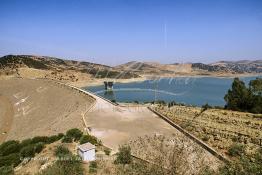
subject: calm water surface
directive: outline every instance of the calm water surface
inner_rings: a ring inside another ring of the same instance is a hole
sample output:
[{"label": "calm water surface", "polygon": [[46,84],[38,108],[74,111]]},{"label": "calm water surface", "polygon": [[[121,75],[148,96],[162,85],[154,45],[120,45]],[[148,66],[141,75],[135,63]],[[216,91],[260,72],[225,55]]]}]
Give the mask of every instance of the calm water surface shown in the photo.
[{"label": "calm water surface", "polygon": [[[110,92],[106,92],[104,89],[104,85],[90,87],[86,87],[85,89],[111,100],[115,100],[119,102],[131,102],[135,101],[144,102],[154,101],[155,99],[159,100],[163,100],[168,102],[173,101],[192,105],[201,106],[206,103],[212,105],[223,106],[225,105],[224,96],[227,92],[227,91],[231,86],[233,78],[226,78],[204,77],[183,77],[181,78],[165,78],[157,80],[147,80],[142,82],[122,83],[118,83],[114,84],[114,89]],[[244,81],[248,85],[249,81],[254,79],[258,77],[262,78],[262,76],[257,76],[253,77],[241,77],[240,79]]]}]

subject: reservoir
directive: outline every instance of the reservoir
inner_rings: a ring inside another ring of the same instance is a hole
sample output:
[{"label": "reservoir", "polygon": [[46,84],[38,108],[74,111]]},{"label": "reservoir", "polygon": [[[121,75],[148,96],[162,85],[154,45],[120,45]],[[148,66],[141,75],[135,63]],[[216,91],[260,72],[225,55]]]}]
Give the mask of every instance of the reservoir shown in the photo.
[{"label": "reservoir", "polygon": [[[175,101],[179,103],[184,103],[188,105],[202,106],[202,105],[207,103],[213,106],[224,106],[225,104],[224,97],[233,82],[233,78],[204,77],[178,77],[174,78],[163,78],[155,80],[148,80],[140,82],[122,83],[114,83],[113,90],[105,91],[104,83],[99,86],[94,86],[83,88],[96,94],[104,97],[110,100],[114,100],[118,102],[132,102],[136,101],[140,102],[151,102],[155,100],[163,100],[167,102]],[[262,78],[262,76],[253,76],[251,77],[240,77],[246,84],[248,86],[249,81],[258,78],[256,77]]]}]

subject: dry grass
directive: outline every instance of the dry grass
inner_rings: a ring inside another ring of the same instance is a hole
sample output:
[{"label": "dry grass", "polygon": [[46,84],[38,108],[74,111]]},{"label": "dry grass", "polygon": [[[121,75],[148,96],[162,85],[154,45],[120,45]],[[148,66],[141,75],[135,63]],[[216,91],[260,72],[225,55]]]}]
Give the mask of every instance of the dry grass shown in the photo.
[{"label": "dry grass", "polygon": [[255,115],[255,114],[216,109],[210,109],[204,112],[198,116],[202,108],[187,107],[183,106],[174,106],[170,108],[161,106],[163,107],[156,107],[156,110],[168,117],[185,129],[204,141],[216,149],[223,153],[226,153],[229,147],[234,143],[239,143],[246,144],[250,150],[252,150],[262,144],[262,123],[261,114]]}]

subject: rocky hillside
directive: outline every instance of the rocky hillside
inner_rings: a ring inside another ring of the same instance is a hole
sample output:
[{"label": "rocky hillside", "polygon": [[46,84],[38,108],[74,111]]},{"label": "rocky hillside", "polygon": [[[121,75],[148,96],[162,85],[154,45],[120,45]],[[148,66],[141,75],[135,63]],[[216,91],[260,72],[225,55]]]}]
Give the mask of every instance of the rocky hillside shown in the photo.
[{"label": "rocky hillside", "polygon": [[239,74],[246,73],[262,73],[262,60],[252,61],[245,60],[241,61],[232,62],[228,61],[223,61],[211,64],[195,63],[192,64],[192,68],[197,70],[198,69],[207,71],[212,72],[220,72],[237,73],[241,73]]}]

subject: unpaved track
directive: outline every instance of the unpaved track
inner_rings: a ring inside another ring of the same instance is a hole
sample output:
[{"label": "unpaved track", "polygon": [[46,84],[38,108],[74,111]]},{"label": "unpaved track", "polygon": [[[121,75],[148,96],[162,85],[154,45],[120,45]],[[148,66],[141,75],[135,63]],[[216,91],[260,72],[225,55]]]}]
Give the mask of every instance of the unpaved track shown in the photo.
[{"label": "unpaved track", "polygon": [[0,94],[0,135],[0,143],[6,139],[7,135],[9,132],[11,128],[14,114],[14,111],[13,106],[9,99],[5,97]]}]

